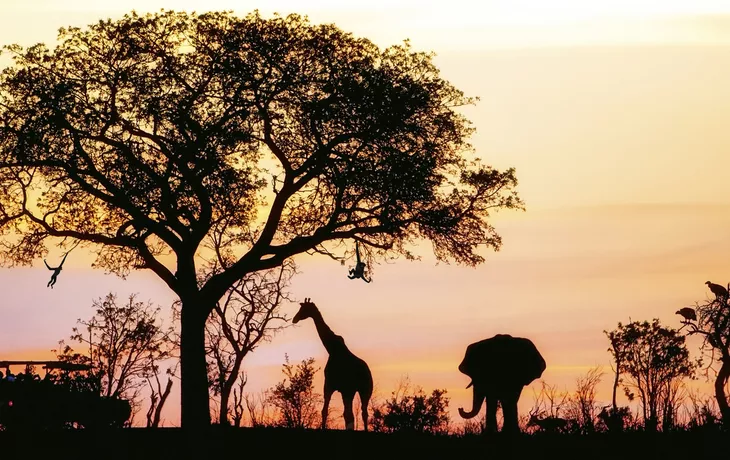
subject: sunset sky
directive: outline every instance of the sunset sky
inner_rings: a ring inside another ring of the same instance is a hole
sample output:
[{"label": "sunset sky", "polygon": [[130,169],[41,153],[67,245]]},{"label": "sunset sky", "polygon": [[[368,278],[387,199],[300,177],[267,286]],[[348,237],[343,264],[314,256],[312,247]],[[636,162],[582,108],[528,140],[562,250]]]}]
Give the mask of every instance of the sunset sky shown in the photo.
[{"label": "sunset sky", "polygon": [[[659,318],[664,324],[679,327],[675,310],[707,298],[706,280],[726,285],[730,280],[726,257],[730,249],[730,1],[556,0],[347,1],[135,0],[28,0],[0,5],[0,44],[54,43],[58,27],[84,25],[131,11],[154,12],[161,8],[192,11],[232,10],[241,16],[257,8],[267,17],[274,12],[307,14],[313,23],[330,22],[385,47],[409,39],[416,50],[434,51],[443,77],[481,102],[463,111],[478,129],[471,142],[485,162],[501,169],[515,166],[527,212],[498,212],[491,221],[503,237],[502,251],[486,254],[487,262],[476,269],[436,263],[426,243],[423,261],[376,265],[372,284],[348,280],[346,268],[329,259],[302,256],[296,259],[302,273],[292,281],[293,299],[313,298],[329,325],[371,367],[381,401],[404,376],[427,390],[447,388],[454,421],[461,421],[455,409],[470,406],[469,378],[456,370],[467,345],[501,332],[531,338],[548,361],[544,381],[572,390],[576,378],[599,365],[606,372],[598,398],[610,401],[611,371],[604,329],[613,329],[619,321]],[[53,290],[45,288],[50,275],[40,260],[33,268],[0,269],[0,360],[51,358],[50,349],[69,334],[77,319],[90,317],[92,300],[114,291],[122,298],[134,293],[167,308],[175,297],[152,273],[136,273],[125,281],[90,268],[90,258],[74,251]],[[323,367],[327,357],[310,320],[287,329],[247,358],[248,391],[256,393],[280,381],[285,352],[294,363],[311,356]],[[179,423],[179,393],[164,412],[168,425]],[[530,405],[536,382],[525,390],[521,404],[523,414]],[[342,424],[338,394],[332,399],[337,423]],[[49,263],[56,264],[60,251],[52,251]],[[299,304],[283,307],[292,317]],[[690,340],[691,352],[697,356],[697,341]]]}]

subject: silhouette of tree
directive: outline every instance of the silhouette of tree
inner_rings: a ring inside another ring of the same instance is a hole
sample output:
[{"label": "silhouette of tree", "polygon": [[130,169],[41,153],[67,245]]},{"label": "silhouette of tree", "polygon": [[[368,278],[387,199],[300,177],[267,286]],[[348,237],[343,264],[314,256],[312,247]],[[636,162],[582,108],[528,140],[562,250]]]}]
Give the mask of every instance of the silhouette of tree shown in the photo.
[{"label": "silhouette of tree", "polygon": [[232,404],[232,411],[233,425],[237,427],[241,427],[246,408],[246,404],[245,395],[243,390],[247,382],[247,376],[245,372],[242,372],[240,377],[238,380],[237,385],[232,391],[232,395],[233,399]]},{"label": "silhouette of tree", "polygon": [[673,385],[676,381],[686,377],[693,378],[697,363],[690,360],[684,337],[677,330],[661,326],[659,320],[655,318],[651,323],[647,321],[633,321],[625,325],[619,322],[616,330],[607,333],[612,344],[617,344],[616,348],[622,350],[623,360],[619,370],[630,378],[623,390],[629,399],[633,399],[634,393],[630,390],[635,390],[641,402],[645,427],[652,432],[658,428],[659,416],[664,407],[671,402]]},{"label": "silhouette of tree", "polygon": [[[181,300],[181,417],[183,426],[207,426],[210,420],[205,344],[206,319],[229,288],[250,273],[276,267],[299,253],[322,253],[341,261],[353,256],[341,243],[358,240],[367,264],[397,254],[414,260],[408,246],[420,239],[431,240],[436,259],[472,265],[484,262],[480,247],[500,250],[501,238],[488,222],[490,211],[525,208],[514,189],[517,183],[514,168],[498,171],[473,158],[467,140],[474,127],[456,110],[475,101],[441,78],[430,53],[412,52],[408,42],[382,50],[368,40],[356,38],[332,25],[312,25],[298,14],[264,20],[257,12],[240,19],[225,11],[200,14],[167,11],[140,16],[133,12],[118,20],[103,20],[84,28],[60,28],[57,46],[5,47],[15,61],[0,74],[0,230],[3,235],[0,259],[7,266],[30,263],[46,254],[48,244],[80,245],[96,254],[95,266],[124,277],[133,269],[151,269]],[[208,239],[219,248],[220,270],[211,277],[200,273],[198,260]]]},{"label": "silhouette of tree", "polygon": [[287,377],[270,390],[269,402],[279,410],[279,416],[278,425],[290,428],[314,428],[318,423],[319,414],[318,407],[322,401],[321,395],[315,392],[313,382],[314,376],[319,369],[314,367],[315,358],[309,358],[296,365],[290,364],[288,355],[285,355],[285,361],[282,371]]},{"label": "silhouette of tree", "polygon": [[214,395],[219,397],[219,410],[218,423],[229,425],[230,421],[228,416],[230,409],[237,410],[239,424],[242,408],[240,396],[241,386],[237,401],[231,401],[231,396],[237,382],[243,377],[241,371],[243,359],[261,343],[269,340],[275,334],[287,326],[287,317],[279,312],[282,302],[289,300],[288,294],[285,290],[296,270],[292,261],[286,261],[281,267],[249,274],[233,286],[216,306],[208,321],[206,329],[206,343],[209,362],[209,379]]},{"label": "silhouette of tree", "polygon": [[591,369],[583,376],[579,376],[576,381],[576,387],[575,391],[569,398],[567,405],[566,412],[568,419],[575,421],[575,424],[581,433],[586,434],[595,432],[595,422],[599,411],[599,407],[596,402],[596,387],[600,383],[603,373],[600,368],[596,367]]},{"label": "silhouette of tree", "polygon": [[576,389],[574,401],[577,407],[577,419],[582,429],[585,433],[590,433],[595,431],[595,422],[598,411],[598,407],[596,403],[596,388],[602,379],[603,373],[600,368],[591,368],[584,377],[578,377],[576,384]]},{"label": "silhouette of tree", "polygon": [[442,389],[435,389],[429,396],[419,387],[411,390],[409,380],[401,382],[396,390],[392,392],[391,398],[387,399],[380,407],[373,408],[372,427],[373,431],[390,433],[397,432],[416,432],[438,434],[444,434],[449,431],[450,419],[448,412],[449,398],[445,396],[447,392]]},{"label": "silhouette of tree", "polygon": [[662,425],[662,431],[670,431],[679,427],[678,420],[679,411],[687,397],[686,385],[682,380],[676,379],[668,384],[659,406]]},{"label": "silhouette of tree", "polygon": [[695,306],[696,320],[684,320],[682,328],[688,327],[688,335],[699,335],[703,339],[701,347],[704,356],[708,358],[708,366],[703,370],[707,378],[714,373],[714,394],[719,408],[723,423],[730,421],[730,399],[726,390],[730,375],[730,304],[725,297],[719,297],[703,303],[696,302]]},{"label": "silhouette of tree", "polygon": [[[63,341],[59,342],[58,360],[62,361],[92,365],[92,369],[85,378],[98,380],[99,392],[102,396],[127,399],[135,408],[139,408],[141,389],[146,385],[151,385],[151,379],[156,378],[159,371],[159,363],[172,357],[174,345],[170,337],[170,333],[162,327],[159,316],[160,308],[144,302],[136,301],[136,295],[130,295],[125,304],[118,304],[116,294],[110,293],[104,298],[93,300],[94,316],[86,321],[79,319],[78,323],[84,327],[83,331],[75,327],[70,339],[88,346],[88,355],[78,353]],[[151,397],[154,407],[153,411],[161,412],[170,390],[159,390],[156,396],[152,386],[153,393]],[[159,423],[159,416],[150,419]],[[172,387],[172,380],[168,380],[168,385]],[[153,423],[149,426],[157,426]]]},{"label": "silhouette of tree", "polygon": [[610,347],[608,350],[612,357],[613,362],[612,365],[614,372],[614,380],[612,390],[612,409],[614,413],[618,411],[617,400],[617,392],[621,382],[621,375],[623,371],[622,367],[625,362],[626,356],[625,344],[620,339],[618,334],[604,330],[604,334],[609,338],[610,343]]},{"label": "silhouette of tree", "polygon": [[173,385],[173,380],[176,376],[179,360],[173,367],[169,367],[165,372],[168,378],[163,389],[160,379],[160,373],[155,371],[153,375],[148,375],[146,379],[150,390],[148,411],[146,415],[146,424],[148,428],[150,427],[154,428],[158,427],[161,421],[161,416],[162,410],[171,392]]}]

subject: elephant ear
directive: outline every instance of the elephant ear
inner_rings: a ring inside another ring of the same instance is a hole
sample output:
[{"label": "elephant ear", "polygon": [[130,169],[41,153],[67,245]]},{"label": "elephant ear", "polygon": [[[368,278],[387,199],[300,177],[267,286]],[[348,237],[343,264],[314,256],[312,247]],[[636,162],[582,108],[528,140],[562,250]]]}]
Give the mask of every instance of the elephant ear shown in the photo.
[{"label": "elephant ear", "polygon": [[499,361],[500,354],[495,349],[495,342],[492,338],[473,343],[468,346],[464,358],[460,367],[465,370],[467,375],[474,376],[475,373],[480,373],[486,366],[490,367],[494,365],[495,362]]},{"label": "elephant ear", "polygon": [[466,349],[464,357],[458,367],[459,371],[471,377],[474,375],[474,371],[476,368],[475,363],[477,359],[475,355],[475,351],[477,350],[476,344],[471,344]]},{"label": "elephant ear", "polygon": [[522,348],[521,353],[523,355],[524,385],[528,385],[541,377],[546,368],[546,362],[532,341],[528,339],[523,339],[520,348]]}]

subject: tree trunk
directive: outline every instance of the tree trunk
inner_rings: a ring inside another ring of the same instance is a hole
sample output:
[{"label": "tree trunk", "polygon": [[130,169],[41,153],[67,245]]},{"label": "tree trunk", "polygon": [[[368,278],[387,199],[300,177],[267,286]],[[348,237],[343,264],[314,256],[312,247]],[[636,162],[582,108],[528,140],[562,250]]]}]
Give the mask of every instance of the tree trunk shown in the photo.
[{"label": "tree trunk", "polygon": [[616,364],[615,377],[613,385],[612,400],[612,405],[614,413],[615,414],[617,410],[617,390],[619,385],[620,375],[620,368],[619,364],[620,364],[618,360],[616,360]]},{"label": "tree trunk", "polygon": [[723,357],[722,364],[714,382],[715,396],[721,413],[723,425],[727,425],[730,424],[730,407],[728,403],[728,399],[724,389],[730,375],[730,359]]},{"label": "tree trunk", "polygon": [[230,396],[236,381],[238,380],[244,354],[242,353],[237,353],[234,363],[228,376],[226,377],[221,389],[219,421],[220,425],[230,425],[228,417]]},{"label": "tree trunk", "polygon": [[180,363],[181,367],[181,427],[187,429],[208,428],[211,422],[209,404],[209,395],[205,349],[205,325],[209,310],[196,302],[187,302],[183,299],[181,313]]},{"label": "tree trunk", "polygon": [[228,417],[229,409],[228,407],[229,403],[230,392],[225,391],[225,384],[221,392],[220,402],[219,421],[219,425],[226,425],[226,426],[230,425]]},{"label": "tree trunk", "polygon": [[172,388],[173,384],[172,377],[168,377],[168,380],[165,389],[163,393],[160,397],[156,408],[154,412],[154,417],[152,422],[152,426],[156,428],[158,427],[161,420],[161,413],[166,401],[168,398]]}]

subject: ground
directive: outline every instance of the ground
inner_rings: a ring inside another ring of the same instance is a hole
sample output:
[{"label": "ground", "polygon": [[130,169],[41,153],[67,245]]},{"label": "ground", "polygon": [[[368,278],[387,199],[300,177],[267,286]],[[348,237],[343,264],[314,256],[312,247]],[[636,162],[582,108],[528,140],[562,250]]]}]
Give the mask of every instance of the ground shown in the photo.
[{"label": "ground", "polygon": [[730,448],[730,433],[679,433],[648,435],[641,433],[618,435],[572,436],[568,435],[542,436],[521,435],[511,439],[496,437],[488,438],[473,436],[464,438],[435,436],[395,435],[334,430],[291,430],[276,428],[214,428],[208,431],[192,433],[176,428],[146,429],[136,428],[102,432],[77,430],[54,433],[0,433],[0,450],[3,458],[23,458],[126,459],[294,459],[306,458],[329,459],[359,458],[376,459],[451,459],[455,458],[514,459],[556,458],[563,459],[619,459],[666,460],[677,459],[690,460],[727,458]]}]

